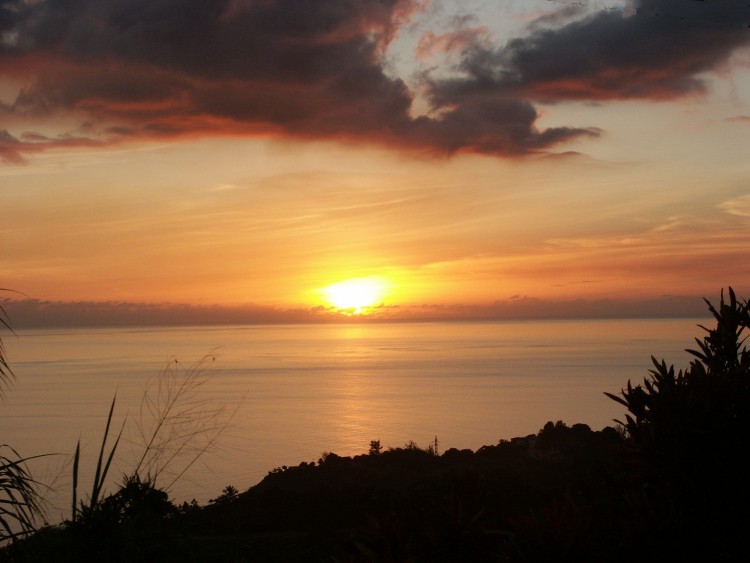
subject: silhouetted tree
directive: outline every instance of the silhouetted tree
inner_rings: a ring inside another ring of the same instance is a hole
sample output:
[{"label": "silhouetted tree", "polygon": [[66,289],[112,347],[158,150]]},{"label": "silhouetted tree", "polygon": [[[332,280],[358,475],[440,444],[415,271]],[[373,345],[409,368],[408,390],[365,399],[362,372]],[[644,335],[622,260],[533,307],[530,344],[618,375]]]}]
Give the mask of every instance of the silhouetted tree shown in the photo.
[{"label": "silhouetted tree", "polygon": [[233,485],[228,485],[222,490],[222,494],[218,497],[214,499],[210,499],[208,503],[219,505],[224,505],[229,504],[234,502],[238,499],[239,495],[239,491]]}]

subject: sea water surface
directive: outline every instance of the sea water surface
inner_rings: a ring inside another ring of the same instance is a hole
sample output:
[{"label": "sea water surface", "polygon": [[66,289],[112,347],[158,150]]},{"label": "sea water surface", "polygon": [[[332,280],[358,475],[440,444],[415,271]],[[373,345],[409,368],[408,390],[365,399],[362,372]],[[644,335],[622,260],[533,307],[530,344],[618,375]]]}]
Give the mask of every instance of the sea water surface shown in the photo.
[{"label": "sea water surface", "polygon": [[132,467],[139,450],[132,433],[147,383],[159,377],[165,365],[177,359],[185,368],[207,355],[215,357],[207,366],[210,378],[200,391],[200,398],[233,414],[224,434],[170,490],[172,500],[206,502],[230,484],[243,491],[261,480],[272,468],[318,460],[324,451],[348,456],[367,452],[371,440],[379,440],[384,447],[399,447],[412,440],[425,447],[437,438],[439,450],[471,448],[537,432],[548,420],[587,424],[597,431],[623,415],[624,409],[602,393],[617,392],[630,381],[641,382],[652,366],[650,355],[684,368],[691,358],[684,350],[703,332],[696,326],[702,319],[650,320],[529,321],[322,325],[291,325],[20,330],[3,338],[16,379],[0,407],[3,442],[14,446],[22,455],[55,454],[32,461],[37,478],[49,486],[50,520],[55,521],[69,514],[73,452],[79,439],[82,445],[81,480],[82,495],[90,485],[112,397],[117,394],[113,431],[125,423],[125,440],[120,444],[111,474],[115,482]]}]

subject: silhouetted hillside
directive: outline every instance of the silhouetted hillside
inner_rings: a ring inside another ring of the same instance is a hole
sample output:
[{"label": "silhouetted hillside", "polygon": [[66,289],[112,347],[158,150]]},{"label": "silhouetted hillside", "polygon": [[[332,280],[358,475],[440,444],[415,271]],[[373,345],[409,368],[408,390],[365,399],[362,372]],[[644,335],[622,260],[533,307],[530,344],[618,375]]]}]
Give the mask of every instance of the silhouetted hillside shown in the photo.
[{"label": "silhouetted hillside", "polygon": [[451,449],[440,455],[414,445],[348,458],[329,453],[317,462],[273,470],[257,485],[240,495],[231,487],[204,507],[194,505],[172,506],[158,491],[143,485],[125,487],[129,494],[119,509],[111,505],[89,520],[47,529],[10,550],[16,560],[33,560],[54,546],[56,561],[124,561],[135,560],[186,561],[312,561],[405,560],[413,558],[450,561],[466,558],[492,561],[516,549],[517,540],[527,533],[529,517],[561,499],[591,499],[599,497],[620,469],[624,449],[621,437],[612,427],[596,433],[582,423],[569,428],[563,423],[549,423],[538,434],[484,447],[476,451]]}]

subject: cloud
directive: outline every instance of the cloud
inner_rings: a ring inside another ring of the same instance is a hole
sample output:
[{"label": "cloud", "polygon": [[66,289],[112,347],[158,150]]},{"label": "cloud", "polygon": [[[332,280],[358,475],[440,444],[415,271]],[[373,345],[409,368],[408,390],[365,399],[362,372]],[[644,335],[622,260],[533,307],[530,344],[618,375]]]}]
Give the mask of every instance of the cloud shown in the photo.
[{"label": "cloud", "polygon": [[729,214],[744,217],[750,217],[750,195],[744,195],[731,199],[721,203],[718,207]]},{"label": "cloud", "polygon": [[53,148],[94,147],[103,145],[101,141],[83,136],[69,135],[62,135],[52,138],[38,133],[30,132],[24,133],[20,140],[12,135],[6,130],[0,130],[0,162],[15,164],[27,164],[26,154]]},{"label": "cloud", "polygon": [[599,101],[633,99],[664,100],[702,92],[706,86],[699,75],[722,65],[735,49],[750,43],[747,25],[732,25],[750,19],[750,10],[742,3],[732,1],[695,6],[702,3],[668,0],[635,0],[634,11],[603,11],[553,29],[535,29],[527,37],[516,38],[499,49],[477,44],[466,52],[460,65],[465,76],[433,83],[433,100],[436,105],[458,104],[481,94],[504,92],[524,99],[548,102],[571,100]]},{"label": "cloud", "polygon": [[319,137],[369,135],[385,137],[406,118],[412,97],[402,80],[387,77],[379,57],[404,18],[419,5],[413,1],[338,0],[331,2],[303,2],[296,0],[249,2],[166,0],[139,2],[116,0],[93,1],[83,0],[73,3],[41,2],[22,6],[12,30],[20,39],[4,46],[2,58],[10,64],[32,61],[36,78],[5,111],[29,117],[49,116],[60,110],[83,112],[101,121],[107,121],[134,136],[166,136],[223,132],[243,134],[280,133]]},{"label": "cloud", "polygon": [[18,164],[26,162],[19,149],[21,143],[18,139],[14,137],[6,130],[0,130],[0,161]]},{"label": "cloud", "polygon": [[568,100],[671,99],[704,90],[701,74],[716,68],[750,39],[747,30],[729,24],[747,17],[747,8],[736,2],[702,3],[667,0],[636,0],[633,11],[602,11],[570,21],[581,10],[570,10],[532,23],[527,34],[496,48],[481,27],[455,29],[445,34],[425,34],[418,48],[423,56],[448,51],[459,61],[451,74],[427,72],[422,87],[430,107],[424,115],[412,116],[414,94],[403,80],[386,72],[386,53],[400,29],[428,4],[425,0],[331,0],[316,2],[297,0],[78,0],[71,2],[0,0],[0,62],[4,71],[26,85],[12,102],[0,103],[0,115],[12,116],[16,122],[43,123],[60,115],[74,115],[94,124],[98,134],[19,140],[11,132],[0,138],[0,158],[6,162],[21,163],[26,153],[68,144],[104,144],[129,140],[208,135],[266,135],[368,142],[426,153],[449,154],[462,151],[511,156],[547,151],[559,144],[601,133],[596,127],[537,128],[536,103]]},{"label": "cloud", "polygon": [[288,309],[250,305],[232,307],[213,305],[164,304],[105,301],[101,302],[83,301],[71,302],[0,298],[0,303],[17,330],[44,327],[143,326],[176,326],[304,323],[463,320],[540,319],[702,317],[706,315],[704,303],[698,296],[662,296],[658,298],[636,300],[618,299],[586,299],[562,300],[542,299],[518,295],[508,299],[480,305],[452,304],[445,305],[431,304],[404,306],[381,305],[371,308],[366,316],[350,316],[346,311],[330,307],[294,308]]},{"label": "cloud", "polygon": [[69,327],[90,326],[134,326],[185,325],[301,323],[320,320],[316,311],[309,309],[283,309],[253,305],[233,307],[225,307],[213,305],[201,306],[182,304],[163,304],[105,301],[100,302],[90,301],[65,302],[61,301],[48,301],[33,299],[0,299],[0,303],[12,319],[14,328],[52,327],[65,326]]},{"label": "cloud", "polygon": [[455,30],[440,34],[436,34],[431,31],[426,31],[420,38],[416,50],[416,55],[418,59],[423,61],[432,59],[439,54],[456,52],[465,50],[468,46],[473,45],[486,38],[488,31],[485,26],[478,26],[476,27],[463,27]]}]

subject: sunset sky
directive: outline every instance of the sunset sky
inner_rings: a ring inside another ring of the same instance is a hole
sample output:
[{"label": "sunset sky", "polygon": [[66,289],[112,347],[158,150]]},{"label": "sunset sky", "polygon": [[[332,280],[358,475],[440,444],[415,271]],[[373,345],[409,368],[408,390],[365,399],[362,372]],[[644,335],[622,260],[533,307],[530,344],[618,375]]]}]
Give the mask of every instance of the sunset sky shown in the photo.
[{"label": "sunset sky", "polygon": [[22,292],[4,297],[26,300],[28,308],[70,301],[105,308],[133,304],[174,304],[302,311],[360,307],[328,287],[344,281],[371,292],[369,312],[407,315],[412,311],[574,301],[651,303],[662,296],[713,297],[730,284],[745,298],[750,285],[750,7],[746,0],[560,0],[215,0],[0,0],[0,286]]}]

